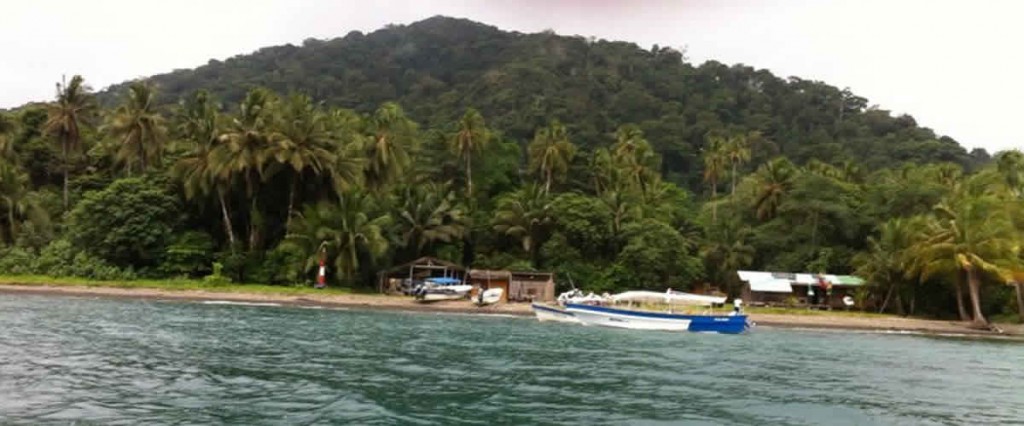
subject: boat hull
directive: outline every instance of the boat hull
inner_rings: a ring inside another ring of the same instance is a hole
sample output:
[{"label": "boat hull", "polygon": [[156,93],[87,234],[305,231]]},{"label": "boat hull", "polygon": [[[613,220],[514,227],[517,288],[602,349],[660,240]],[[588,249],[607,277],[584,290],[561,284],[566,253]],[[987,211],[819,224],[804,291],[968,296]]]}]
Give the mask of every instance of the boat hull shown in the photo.
[{"label": "boat hull", "polygon": [[574,315],[563,308],[559,306],[554,306],[546,304],[536,303],[532,303],[531,307],[538,320],[542,322],[555,322],[578,323],[579,321]]},{"label": "boat hull", "polygon": [[484,306],[494,304],[500,302],[502,297],[504,293],[504,290],[500,288],[490,289],[483,291],[475,298],[474,303],[479,306]]},{"label": "boat hull", "polygon": [[620,309],[611,307],[573,304],[568,304],[565,309],[571,313],[584,325],[592,325],[630,329],[676,331],[705,332],[732,334],[742,333],[748,330],[747,316],[743,315],[730,316],[722,315],[688,315]]}]

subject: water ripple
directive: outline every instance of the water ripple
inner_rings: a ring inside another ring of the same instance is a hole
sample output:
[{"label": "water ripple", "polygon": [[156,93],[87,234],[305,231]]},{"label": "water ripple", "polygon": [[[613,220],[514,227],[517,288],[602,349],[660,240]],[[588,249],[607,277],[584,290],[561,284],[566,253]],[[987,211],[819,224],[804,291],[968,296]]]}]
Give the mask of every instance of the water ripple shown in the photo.
[{"label": "water ripple", "polygon": [[1024,348],[1021,344],[908,336],[762,329],[745,336],[633,332],[539,323],[519,318],[326,310],[280,307],[7,295],[0,299],[0,423],[64,424],[80,420],[105,424],[468,424],[991,424],[1024,421]]}]

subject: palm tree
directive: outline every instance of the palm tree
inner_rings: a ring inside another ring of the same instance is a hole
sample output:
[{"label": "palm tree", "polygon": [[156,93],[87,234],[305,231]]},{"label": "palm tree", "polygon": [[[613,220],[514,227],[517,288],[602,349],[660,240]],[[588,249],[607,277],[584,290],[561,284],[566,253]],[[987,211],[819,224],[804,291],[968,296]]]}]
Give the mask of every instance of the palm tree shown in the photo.
[{"label": "palm tree", "polygon": [[289,193],[286,226],[290,223],[293,215],[296,193],[303,175],[307,171],[316,176],[330,174],[338,160],[336,155],[331,149],[325,114],[313,104],[309,96],[294,94],[282,103],[277,122],[277,131],[273,133],[270,153],[278,164],[290,169],[291,173],[291,182]]},{"label": "palm tree", "polygon": [[233,182],[240,175],[245,187],[245,193],[250,198],[249,233],[249,249],[256,249],[259,242],[259,229],[262,221],[258,207],[258,182],[263,178],[266,165],[271,156],[272,141],[274,125],[273,109],[275,101],[272,94],[264,88],[256,88],[249,91],[241,104],[238,116],[232,119],[227,131],[220,136],[218,144],[211,152],[211,170],[216,180],[224,182]]},{"label": "palm tree", "polygon": [[719,137],[713,136],[708,136],[708,142],[703,151],[703,157],[704,167],[703,178],[705,182],[709,184],[712,194],[712,223],[717,222],[717,185],[724,172],[726,163],[728,160],[724,153],[725,140]]},{"label": "palm tree", "polygon": [[[1002,176],[1011,195],[1019,201],[1024,197],[1024,152],[1017,150],[1002,151],[996,155],[996,159],[997,169]],[[1024,322],[1024,287],[1024,268],[1022,266],[1014,276],[1011,282],[1015,289],[1016,297],[1018,305],[1018,314],[1020,321]],[[1021,232],[1024,232],[1024,221],[1020,217],[1022,209],[1018,208],[1014,210],[1018,216],[1016,221]]]},{"label": "palm tree", "polygon": [[223,225],[232,250],[236,247],[236,240],[226,197],[231,185],[230,176],[219,175],[213,166],[216,159],[211,158],[213,153],[219,142],[221,122],[217,103],[213,101],[207,92],[202,90],[181,101],[180,106],[181,114],[177,128],[178,133],[191,148],[175,163],[172,173],[182,182],[186,199],[191,200],[199,196],[205,196],[212,193],[216,193],[222,216]]},{"label": "palm tree", "polygon": [[455,193],[446,185],[429,183],[427,184],[406,186],[400,193],[400,206],[395,213],[399,234],[399,245],[408,251],[409,258],[418,258],[433,244],[439,242],[449,243],[462,237],[466,230],[466,218],[456,200]]},{"label": "palm tree", "polygon": [[[17,237],[20,221],[31,220],[38,224],[47,224],[48,220],[46,213],[29,193],[29,179],[27,174],[12,163],[0,159],[0,205],[5,210],[8,228],[7,238],[12,245]],[[4,242],[2,229],[0,229],[0,243]]]},{"label": "palm tree", "polygon": [[887,293],[879,310],[880,313],[885,311],[901,283],[904,283],[911,270],[912,249],[916,243],[915,237],[920,229],[920,220],[895,218],[880,225],[878,229],[878,236],[869,236],[867,241],[869,249],[856,255],[853,260],[857,274]]},{"label": "palm tree", "polygon": [[727,159],[731,165],[731,195],[735,196],[737,176],[737,171],[738,165],[750,161],[751,152],[749,140],[746,135],[735,135],[727,139],[721,148],[724,150],[723,154]]},{"label": "palm tree", "polygon": [[544,189],[546,193],[550,193],[551,184],[556,179],[562,180],[568,171],[569,166],[576,152],[576,148],[569,139],[565,126],[556,120],[552,120],[546,127],[537,129],[533,140],[528,146],[529,167],[532,172],[541,176],[545,183]]},{"label": "palm tree", "polygon": [[784,197],[792,188],[794,180],[799,172],[798,168],[785,157],[778,157],[762,165],[755,173],[753,178],[756,183],[756,196],[754,205],[757,218],[762,221],[770,220],[775,217]]},{"label": "palm tree", "polygon": [[544,243],[553,224],[551,199],[540,187],[534,184],[530,184],[502,198],[498,202],[494,220],[494,230],[503,235],[517,239],[525,252],[529,255],[534,266],[539,267],[539,258],[540,246]]},{"label": "palm tree", "polygon": [[924,239],[916,250],[917,262],[916,268],[924,281],[939,272],[958,270],[966,274],[974,326],[980,326],[987,324],[980,305],[980,287],[982,275],[987,273],[1003,277],[1009,274],[1004,262],[1015,260],[1019,246],[1015,239],[1015,231],[1008,213],[1006,200],[992,194],[968,194],[955,196],[936,207],[935,217],[927,226]]},{"label": "palm tree", "polygon": [[749,242],[753,231],[748,227],[744,226],[738,221],[727,221],[720,225],[709,228],[707,241],[701,252],[706,264],[714,271],[713,277],[722,282],[728,284],[731,293],[736,294],[736,272],[753,264],[756,250]]},{"label": "palm tree", "polygon": [[81,148],[81,135],[82,127],[88,124],[97,106],[91,93],[91,88],[84,83],[84,79],[78,75],[74,75],[70,83],[57,82],[56,87],[57,91],[56,100],[48,106],[47,115],[47,120],[44,125],[45,132],[55,137],[61,145],[63,166],[63,203],[65,212],[69,207],[68,189],[69,183],[70,155]]},{"label": "palm tree", "polygon": [[115,110],[110,118],[108,129],[113,136],[120,140],[119,148],[115,154],[116,161],[126,164],[128,175],[131,175],[132,163],[137,160],[141,172],[144,174],[149,164],[160,161],[164,149],[163,144],[166,138],[166,131],[164,120],[156,110],[156,106],[154,102],[155,94],[151,86],[143,82],[133,82],[130,86],[122,105]]},{"label": "palm tree", "polygon": [[326,248],[328,255],[341,278],[350,282],[355,276],[360,267],[360,259],[368,259],[372,261],[380,258],[387,250],[388,242],[382,230],[387,226],[390,220],[388,215],[375,215],[371,213],[376,210],[369,195],[356,190],[341,194],[337,205],[325,202],[307,207],[292,225],[287,241],[297,244],[310,254],[306,265],[309,270],[319,259],[321,245]]},{"label": "palm tree", "polygon": [[0,113],[0,160],[12,158],[14,153],[13,148],[13,142],[9,135],[15,131],[15,123],[5,114]]},{"label": "palm tree", "polygon": [[407,118],[399,105],[391,102],[382,105],[368,120],[367,126],[369,133],[364,141],[367,160],[366,169],[366,183],[375,190],[379,190],[388,184],[397,181],[408,167],[410,162],[409,154],[412,148],[415,129],[415,125]]},{"label": "palm tree", "polygon": [[616,132],[616,142],[612,145],[610,153],[614,165],[623,171],[630,184],[643,192],[654,186],[660,178],[659,168],[660,159],[644,136],[642,131],[636,125],[623,125]]},{"label": "palm tree", "polygon": [[1003,177],[1007,186],[1015,197],[1024,197],[1024,152],[1017,150],[1009,150],[1001,152],[996,155],[996,162],[998,171]]},{"label": "palm tree", "polygon": [[483,151],[489,141],[490,133],[486,127],[483,116],[476,110],[470,107],[464,114],[457,123],[457,130],[449,142],[449,150],[459,159],[465,162],[466,176],[467,199],[472,199],[473,186],[472,181],[472,157]]}]

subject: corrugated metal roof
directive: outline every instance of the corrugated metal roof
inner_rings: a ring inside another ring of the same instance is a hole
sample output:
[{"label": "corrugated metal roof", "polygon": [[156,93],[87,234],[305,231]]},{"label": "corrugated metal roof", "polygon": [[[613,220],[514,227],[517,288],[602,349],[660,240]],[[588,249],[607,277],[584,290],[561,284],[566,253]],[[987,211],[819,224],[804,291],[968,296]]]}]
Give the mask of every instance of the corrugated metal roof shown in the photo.
[{"label": "corrugated metal roof", "polygon": [[792,293],[792,287],[789,280],[783,279],[767,279],[769,280],[751,281],[750,286],[751,291],[760,292],[787,293]]}]

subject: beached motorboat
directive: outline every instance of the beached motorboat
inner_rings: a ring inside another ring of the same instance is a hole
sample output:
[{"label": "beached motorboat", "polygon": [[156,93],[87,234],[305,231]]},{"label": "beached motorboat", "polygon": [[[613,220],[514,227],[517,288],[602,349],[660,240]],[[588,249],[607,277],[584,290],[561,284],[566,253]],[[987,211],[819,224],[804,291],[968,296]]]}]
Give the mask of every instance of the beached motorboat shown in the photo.
[{"label": "beached motorboat", "polygon": [[558,322],[577,323],[579,322],[573,314],[569,312],[561,305],[537,302],[531,303],[531,307],[538,320],[542,322]]},{"label": "beached motorboat", "polygon": [[[594,325],[629,329],[703,332],[735,334],[747,331],[749,326],[746,315],[736,312],[724,315],[710,313],[709,307],[724,304],[727,298],[692,294],[668,290],[666,293],[647,291],[629,291],[608,297],[606,305],[567,303],[565,309],[584,325]],[[703,312],[692,312],[694,308],[703,308]]]},{"label": "beached motorboat", "polygon": [[427,278],[424,283],[416,287],[413,292],[416,301],[421,302],[433,302],[447,300],[457,300],[466,298],[474,286],[462,284],[462,281],[454,278],[442,277],[436,278]]},{"label": "beached motorboat", "polygon": [[504,289],[500,288],[494,288],[481,291],[474,299],[474,303],[479,306],[483,306],[490,305],[496,303],[500,301],[504,293]]},{"label": "beached motorboat", "polygon": [[577,289],[560,294],[557,299],[557,304],[537,302],[532,303],[531,307],[536,316],[539,321],[544,322],[549,321],[556,322],[579,323],[574,314],[566,310],[565,305],[569,303],[595,305],[604,303],[605,297],[596,295],[592,293],[586,295],[581,291]]}]

